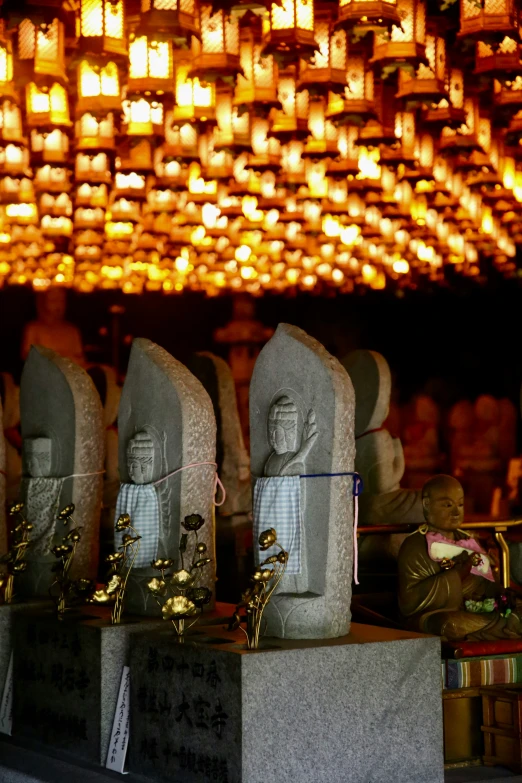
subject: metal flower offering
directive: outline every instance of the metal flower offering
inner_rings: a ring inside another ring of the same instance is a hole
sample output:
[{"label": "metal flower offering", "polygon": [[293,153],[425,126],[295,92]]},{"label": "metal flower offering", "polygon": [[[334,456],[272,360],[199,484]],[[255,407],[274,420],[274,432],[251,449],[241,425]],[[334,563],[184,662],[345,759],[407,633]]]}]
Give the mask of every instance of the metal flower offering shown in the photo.
[{"label": "metal flower offering", "polygon": [[[265,609],[284,574],[288,563],[288,554],[278,542],[275,528],[270,528],[259,535],[259,544],[261,551],[266,551],[272,547],[279,548],[279,552],[269,556],[257,567],[252,576],[252,586],[243,594],[242,599],[230,621],[229,630],[241,629],[246,636],[248,649],[258,649],[259,645],[262,618]],[[246,629],[242,625],[241,610],[246,611]]]},{"label": "metal flower offering", "polygon": [[[71,528],[64,536],[61,544],[54,546],[51,550],[58,562],[51,567],[55,577],[49,589],[49,593],[57,608],[58,615],[62,616],[68,608],[85,600],[92,593],[93,585],[92,581],[86,579],[70,580],[69,574],[78,544],[81,539],[81,528],[77,526]],[[72,516],[75,509],[74,504],[68,504],[59,514],[57,518],[67,527],[70,523],[76,525]]]},{"label": "metal flower offering", "polygon": [[[204,606],[210,602],[212,595],[211,590],[205,587],[198,586],[202,573],[202,569],[212,561],[206,554],[207,550],[206,544],[198,541],[198,532],[204,524],[204,519],[198,514],[193,514],[186,517],[181,525],[189,532],[182,534],[179,546],[179,570],[170,571],[174,564],[174,559],[157,559],[151,563],[152,567],[160,572],[161,576],[151,579],[147,585],[149,590],[162,610],[163,619],[171,621],[179,640],[182,641],[186,632],[197,622]],[[187,553],[189,533],[193,534],[195,540],[191,558]]]},{"label": "metal flower offering", "polygon": [[19,520],[11,530],[11,545],[9,551],[0,559],[0,563],[6,566],[5,570],[0,576],[0,589],[2,592],[3,603],[8,604],[12,602],[14,594],[14,580],[16,575],[22,572],[26,569],[27,565],[24,559],[33,525],[26,520],[23,514],[24,504],[20,502],[13,504],[9,510],[10,516]]},{"label": "metal flower offering", "polygon": [[112,553],[105,559],[109,566],[109,577],[106,585],[93,593],[89,599],[89,603],[104,604],[113,603],[111,618],[112,624],[120,624],[124,605],[124,597],[128,579],[141,545],[141,537],[132,526],[129,514],[121,514],[118,519],[115,526],[116,532],[128,531],[122,536],[122,542],[117,552]]}]

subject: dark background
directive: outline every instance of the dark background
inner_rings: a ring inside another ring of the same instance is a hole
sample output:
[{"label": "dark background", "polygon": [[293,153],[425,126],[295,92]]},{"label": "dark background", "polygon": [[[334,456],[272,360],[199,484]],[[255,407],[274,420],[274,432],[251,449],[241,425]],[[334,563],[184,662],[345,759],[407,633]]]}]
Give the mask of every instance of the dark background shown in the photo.
[{"label": "dark background", "polygon": [[[321,341],[330,352],[340,357],[356,346],[380,351],[388,360],[394,374],[396,399],[403,404],[416,392],[428,391],[444,408],[463,396],[474,399],[480,392],[509,397],[518,407],[522,370],[521,318],[522,310],[522,286],[512,279],[489,287],[463,286],[461,290],[435,289],[431,291],[368,291],[362,294],[321,297],[305,294],[289,297],[267,295],[256,300],[258,319],[274,328],[281,320],[298,325]],[[172,297],[154,293],[127,296],[118,291],[77,294],[71,291],[69,295],[68,318],[80,327],[90,360],[110,362],[110,306],[120,304],[126,309],[121,318],[121,337],[145,336],[158,343],[183,362],[195,351],[209,349],[226,356],[223,349],[213,344],[212,335],[215,328],[226,324],[232,316],[232,297],[207,298],[194,292]],[[24,323],[35,317],[34,295],[30,289],[11,287],[0,290],[0,370],[11,371],[18,380],[21,369],[19,346]],[[121,344],[121,368],[125,369],[129,346]]]}]

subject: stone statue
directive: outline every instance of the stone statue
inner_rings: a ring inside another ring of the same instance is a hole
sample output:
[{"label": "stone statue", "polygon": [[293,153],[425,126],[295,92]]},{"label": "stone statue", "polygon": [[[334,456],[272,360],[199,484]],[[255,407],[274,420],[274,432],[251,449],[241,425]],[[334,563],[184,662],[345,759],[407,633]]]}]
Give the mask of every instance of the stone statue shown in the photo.
[{"label": "stone statue", "polygon": [[220,517],[243,515],[250,513],[252,506],[251,492],[250,461],[245,445],[240,421],[235,387],[231,369],[223,359],[209,352],[201,352],[194,356],[188,364],[188,368],[200,381],[209,395],[213,405],[217,428],[216,460],[218,465],[218,473],[226,489],[226,499],[224,504],[219,507],[218,512]]},{"label": "stone statue", "polygon": [[56,516],[68,504],[75,504],[74,519],[83,529],[71,572],[71,578],[95,579],[97,572],[99,530],[104,468],[104,435],[101,403],[91,378],[78,365],[46,348],[33,347],[25,364],[21,382],[21,421],[23,444],[23,473],[21,492],[27,518],[34,526],[26,559],[29,568],[20,577],[21,592],[34,596],[46,596],[52,579],[51,566],[57,561],[49,549],[63,539],[63,532]]},{"label": "stone statue", "polygon": [[[353,433],[355,409],[354,391],[350,379],[340,364],[318,342],[296,327],[281,323],[274,336],[262,350],[255,365],[250,391],[251,462],[254,479],[254,540],[264,529],[275,527],[281,544],[289,553],[287,570],[265,612],[267,622],[266,635],[282,638],[334,638],[348,633],[350,625],[350,608],[353,561],[353,479],[352,475],[330,476],[353,472],[355,451]],[[260,552],[262,559],[272,553]]]},{"label": "stone statue", "polygon": [[522,625],[518,614],[509,610],[501,588],[494,578],[489,559],[477,541],[460,529],[464,512],[464,491],[457,479],[445,475],[437,475],[424,484],[422,495],[425,524],[407,538],[400,549],[398,563],[399,591],[399,608],[409,627],[422,632],[440,635],[448,641],[517,638],[522,635]]},{"label": "stone statue", "polygon": [[3,429],[5,441],[6,498],[8,502],[13,502],[19,499],[22,464],[21,454],[22,444],[20,429],[20,410],[19,389],[9,373],[0,373],[0,398],[3,409]]},{"label": "stone statue", "polygon": [[347,355],[342,363],[350,376],[355,390],[356,402],[355,427],[356,449],[355,469],[363,476],[364,491],[360,499],[360,524],[367,525],[400,524],[421,523],[423,518],[421,495],[419,490],[405,489],[400,486],[405,467],[402,445],[399,438],[393,438],[383,425],[388,416],[391,392],[391,373],[385,358],[377,352],[365,350],[356,350]]},{"label": "stone statue", "polygon": [[27,324],[23,334],[21,350],[22,359],[27,359],[31,346],[42,346],[48,348],[80,365],[85,364],[81,335],[77,327],[65,320],[66,302],[66,290],[58,287],[52,287],[37,295],[37,307],[38,319]]},{"label": "stone statue", "polygon": [[[126,608],[129,613],[158,615],[161,611],[147,587],[147,582],[159,573],[151,567],[151,562],[161,558],[173,558],[177,564],[182,521],[187,515],[200,514],[206,521],[198,535],[200,542],[206,544],[206,556],[212,557],[212,563],[204,569],[205,575],[201,585],[215,589],[214,491],[216,476],[216,426],[211,400],[201,384],[188,369],[160,347],[148,340],[139,338],[133,341],[126,379],[122,391],[118,417],[120,489],[116,509],[116,518],[123,513],[129,513],[134,527],[142,537],[138,558],[130,575],[126,595]],[[119,546],[121,534],[117,534],[115,544]]]}]

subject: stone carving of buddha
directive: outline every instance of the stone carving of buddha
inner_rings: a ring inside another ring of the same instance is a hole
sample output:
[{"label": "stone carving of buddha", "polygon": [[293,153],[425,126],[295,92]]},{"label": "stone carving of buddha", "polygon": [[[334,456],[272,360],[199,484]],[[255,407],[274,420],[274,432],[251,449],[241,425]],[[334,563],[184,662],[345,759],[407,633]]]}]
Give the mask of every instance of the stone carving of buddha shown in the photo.
[{"label": "stone carving of buddha", "polygon": [[265,476],[297,476],[304,472],[306,459],[318,436],[314,410],[309,411],[303,430],[300,442],[298,440],[298,410],[295,402],[285,395],[277,399],[270,408],[268,420],[268,432],[270,444],[273,450],[266,462],[264,472]]}]

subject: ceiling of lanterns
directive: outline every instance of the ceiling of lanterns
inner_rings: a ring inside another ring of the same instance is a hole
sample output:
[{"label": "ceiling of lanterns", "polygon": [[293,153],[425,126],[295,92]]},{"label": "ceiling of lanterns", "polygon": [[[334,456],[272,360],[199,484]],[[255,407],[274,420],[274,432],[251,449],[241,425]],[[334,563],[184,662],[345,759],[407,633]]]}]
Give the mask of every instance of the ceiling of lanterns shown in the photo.
[{"label": "ceiling of lanterns", "polygon": [[142,0],[141,6],[127,0],[49,0],[37,3],[10,0],[1,7],[0,52],[0,284],[32,284],[37,290],[56,283],[88,292],[100,288],[122,288],[125,292],[202,290],[213,296],[221,291],[352,290],[356,287],[416,286],[424,279],[443,281],[448,273],[479,277],[485,264],[509,275],[515,274],[516,242],[522,242],[522,71],[519,5],[517,0],[438,0],[338,0],[282,0],[273,3],[183,0]]}]

